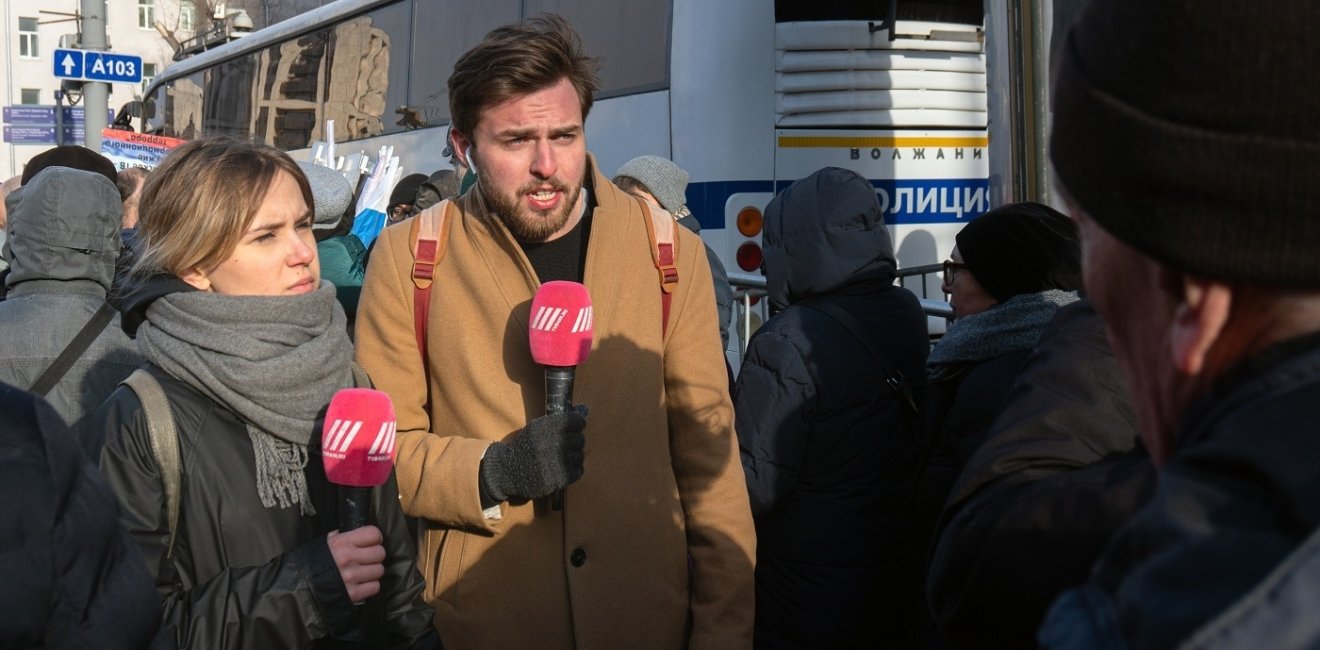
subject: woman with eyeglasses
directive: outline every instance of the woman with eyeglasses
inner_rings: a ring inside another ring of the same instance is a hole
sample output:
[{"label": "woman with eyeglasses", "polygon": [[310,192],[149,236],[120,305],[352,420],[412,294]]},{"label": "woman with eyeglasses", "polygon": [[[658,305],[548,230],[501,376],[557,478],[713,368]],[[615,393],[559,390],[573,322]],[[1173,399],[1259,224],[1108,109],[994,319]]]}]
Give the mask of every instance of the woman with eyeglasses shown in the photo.
[{"label": "woman with eyeglasses", "polygon": [[414,215],[417,211],[414,206],[420,186],[427,180],[427,175],[418,173],[403,177],[392,190],[386,215],[388,224],[398,223]]},{"label": "woman with eyeglasses", "polygon": [[981,442],[1042,331],[1060,307],[1076,300],[1081,283],[1080,246],[1076,224],[1068,217],[1040,203],[1023,202],[999,207],[970,222],[957,236],[950,260],[944,262],[943,291],[947,293],[956,318],[928,357],[925,419],[927,443],[933,445],[918,491],[919,524],[924,535],[932,533],[944,503],[963,466]]},{"label": "woman with eyeglasses", "polygon": [[1025,202],[1002,206],[970,222],[957,236],[950,260],[944,262],[943,291],[948,294],[955,319],[931,353],[927,365],[928,393],[926,414],[927,430],[944,449],[955,450],[964,459],[980,440],[1023,362],[1044,328],[1059,307],[1075,300],[1081,283],[1079,237],[1073,220],[1041,203]]}]

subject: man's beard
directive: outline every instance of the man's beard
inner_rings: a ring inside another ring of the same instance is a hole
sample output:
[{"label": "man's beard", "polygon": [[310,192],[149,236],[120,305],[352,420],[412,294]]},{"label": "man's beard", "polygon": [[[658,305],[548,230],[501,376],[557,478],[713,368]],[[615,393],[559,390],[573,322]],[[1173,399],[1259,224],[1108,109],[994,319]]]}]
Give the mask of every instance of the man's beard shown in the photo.
[{"label": "man's beard", "polygon": [[[577,204],[581,192],[582,178],[572,187],[565,186],[557,177],[529,183],[520,188],[514,196],[502,195],[478,172],[477,188],[489,208],[495,212],[517,241],[524,242],[543,242],[564,227]],[[522,205],[520,198],[530,192],[547,184],[562,194],[561,204],[549,211],[533,210]]]}]

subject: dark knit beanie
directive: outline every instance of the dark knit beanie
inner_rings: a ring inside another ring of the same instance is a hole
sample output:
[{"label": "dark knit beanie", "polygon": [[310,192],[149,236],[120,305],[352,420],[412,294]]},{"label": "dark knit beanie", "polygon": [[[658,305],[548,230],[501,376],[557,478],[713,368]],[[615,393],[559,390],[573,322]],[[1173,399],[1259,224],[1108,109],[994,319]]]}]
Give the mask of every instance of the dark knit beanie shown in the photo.
[{"label": "dark knit beanie", "polygon": [[1246,4],[1224,0],[1090,0],[1066,39],[1056,71],[1051,155],[1057,176],[1072,199],[1111,235],[1173,268],[1217,279],[1291,288],[1320,287],[1320,256],[1313,251],[1320,241],[1320,92],[1314,82],[1316,61],[1320,61],[1320,2],[1288,0]]},{"label": "dark knit beanie", "polygon": [[1070,218],[1040,203],[1023,202],[998,207],[973,220],[956,235],[957,246],[964,262],[982,287],[1000,303],[1016,295],[1055,289],[1071,291],[1081,288],[1080,243],[1076,226]]},{"label": "dark knit beanie", "polygon": [[421,184],[427,180],[427,175],[420,174],[411,174],[402,178],[396,185],[393,190],[390,197],[388,207],[392,208],[397,205],[404,204],[411,206],[416,200]]},{"label": "dark knit beanie", "polygon": [[418,188],[414,206],[418,210],[424,210],[446,199],[451,199],[457,196],[459,192],[459,179],[453,169],[444,169],[434,173],[424,182]]},{"label": "dark knit beanie", "polygon": [[25,185],[40,172],[46,168],[59,166],[102,174],[113,183],[118,183],[118,176],[114,163],[100,154],[84,147],[75,145],[65,145],[52,148],[33,157],[24,167],[21,177],[20,185]]}]

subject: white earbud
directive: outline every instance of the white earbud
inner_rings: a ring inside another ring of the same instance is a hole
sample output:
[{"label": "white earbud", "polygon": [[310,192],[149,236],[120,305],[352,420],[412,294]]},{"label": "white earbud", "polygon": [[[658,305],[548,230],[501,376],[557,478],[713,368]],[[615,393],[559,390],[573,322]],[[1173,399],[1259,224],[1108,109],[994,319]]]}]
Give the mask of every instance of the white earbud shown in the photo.
[{"label": "white earbud", "polygon": [[474,145],[470,145],[467,149],[464,156],[467,162],[469,169],[475,174],[479,173],[473,154]]}]

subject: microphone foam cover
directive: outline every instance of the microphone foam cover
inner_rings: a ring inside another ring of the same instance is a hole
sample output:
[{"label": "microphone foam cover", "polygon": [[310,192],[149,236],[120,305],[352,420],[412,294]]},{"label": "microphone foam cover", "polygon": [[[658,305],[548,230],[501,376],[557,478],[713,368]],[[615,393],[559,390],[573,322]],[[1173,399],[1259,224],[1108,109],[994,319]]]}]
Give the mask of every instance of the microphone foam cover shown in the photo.
[{"label": "microphone foam cover", "polygon": [[591,301],[587,288],[580,283],[564,281],[550,281],[542,284],[532,302],[529,319],[529,340],[533,359],[539,364],[547,366],[569,367],[578,365],[587,359],[592,344],[593,324]]},{"label": "microphone foam cover", "polygon": [[390,396],[381,391],[364,388],[341,389],[333,396],[324,419],[322,441],[323,462],[328,480],[337,485],[353,487],[373,487],[385,483],[394,464],[397,421]]}]

